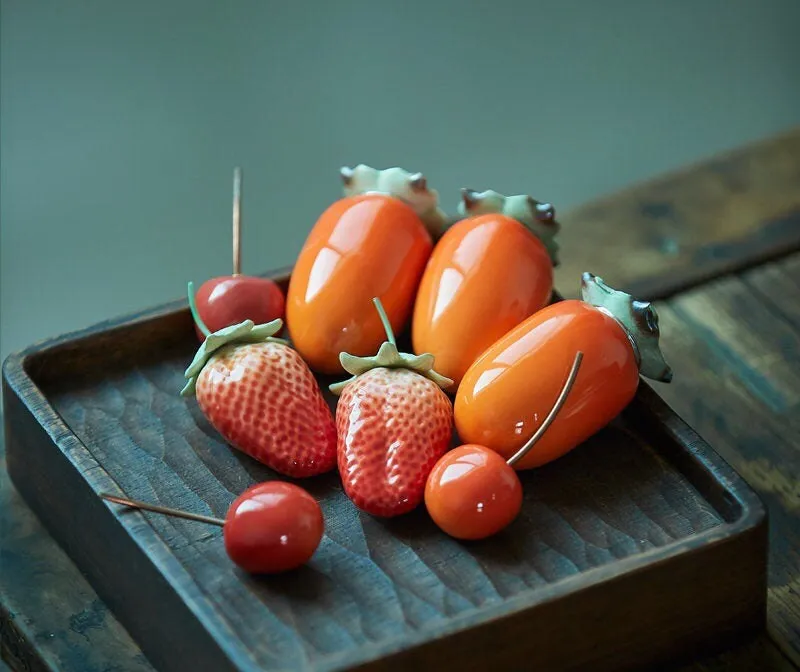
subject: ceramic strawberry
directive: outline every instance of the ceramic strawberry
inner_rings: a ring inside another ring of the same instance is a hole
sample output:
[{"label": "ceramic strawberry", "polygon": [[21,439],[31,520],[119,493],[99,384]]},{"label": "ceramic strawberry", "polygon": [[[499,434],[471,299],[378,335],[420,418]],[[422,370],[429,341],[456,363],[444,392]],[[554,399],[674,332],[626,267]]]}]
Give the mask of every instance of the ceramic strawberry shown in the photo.
[{"label": "ceramic strawberry", "polygon": [[347,495],[359,509],[376,516],[391,517],[411,511],[423,500],[426,481],[432,468],[449,447],[453,423],[452,402],[442,390],[453,382],[433,371],[434,358],[431,354],[413,355],[399,352],[389,322],[378,298],[373,300],[381,317],[388,339],[373,357],[359,357],[346,353],[340,353],[340,363],[353,378],[329,386],[332,392],[340,396],[336,411],[338,469]]},{"label": "ceramic strawberry", "polygon": [[333,416],[312,373],[300,355],[284,341],[273,336],[283,327],[280,318],[258,326],[249,320],[210,333],[197,314],[192,283],[189,283],[189,303],[195,322],[206,337],[185,374],[187,382],[180,394],[184,396],[195,395],[201,410],[215,429],[234,447],[283,475],[299,478],[316,475],[332,470],[336,464],[336,431]]}]

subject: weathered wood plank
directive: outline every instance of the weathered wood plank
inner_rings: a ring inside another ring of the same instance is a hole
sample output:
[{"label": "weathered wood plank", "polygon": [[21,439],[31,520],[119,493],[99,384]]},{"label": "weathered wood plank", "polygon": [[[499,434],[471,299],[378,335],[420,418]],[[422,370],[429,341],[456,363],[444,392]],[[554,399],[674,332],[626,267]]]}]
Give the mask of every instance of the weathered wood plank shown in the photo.
[{"label": "weathered wood plank", "polygon": [[676,668],[670,672],[796,672],[797,668],[786,658],[767,635],[763,634],[753,640],[734,647],[715,656],[706,657]]},{"label": "weathered wood plank", "polygon": [[593,202],[561,216],[562,265],[556,271],[557,286],[564,296],[577,296],[580,272],[590,271],[600,275],[613,286],[628,289],[641,298],[660,298],[724,272],[730,272],[800,248],[800,127],[780,136],[763,141]]},{"label": "weathered wood plank", "polygon": [[658,393],[760,492],[770,511],[770,548],[769,631],[790,660],[800,665],[800,485],[800,326],[796,320],[800,300],[800,254],[736,276],[724,278],[659,304],[664,351],[676,374],[672,385],[655,385]]},{"label": "weathered wood plank", "polygon": [[13,488],[6,471],[4,441],[0,432],[0,576],[0,657],[8,662],[14,670],[33,672],[103,672],[109,670],[120,672],[152,672],[153,669],[133,641],[64,552],[55,542]]}]

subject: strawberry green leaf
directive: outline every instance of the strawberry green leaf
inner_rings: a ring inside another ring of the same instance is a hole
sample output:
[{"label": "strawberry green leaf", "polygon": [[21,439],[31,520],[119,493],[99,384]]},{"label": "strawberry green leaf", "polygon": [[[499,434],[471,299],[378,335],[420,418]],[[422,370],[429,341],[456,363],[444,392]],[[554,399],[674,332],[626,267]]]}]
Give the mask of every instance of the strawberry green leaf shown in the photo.
[{"label": "strawberry green leaf", "polygon": [[391,325],[379,299],[373,300],[387,334],[387,340],[380,347],[376,355],[368,357],[355,356],[345,352],[340,353],[339,359],[342,367],[353,376],[347,380],[332,384],[328,387],[332,393],[338,396],[348,384],[354,381],[362,374],[376,368],[403,368],[416,372],[431,380],[439,386],[444,389],[452,385],[453,381],[433,370],[434,362],[434,356],[429,353],[418,355],[399,352]]},{"label": "strawberry green leaf", "polygon": [[285,340],[272,337],[282,329],[283,322],[280,318],[270,322],[256,325],[252,320],[246,320],[238,324],[226,327],[208,335],[199,348],[184,375],[187,380],[185,387],[181,391],[181,396],[189,396],[194,394],[197,380],[202,370],[208,362],[221,348],[241,344],[250,344],[266,342],[273,342],[287,344]]}]

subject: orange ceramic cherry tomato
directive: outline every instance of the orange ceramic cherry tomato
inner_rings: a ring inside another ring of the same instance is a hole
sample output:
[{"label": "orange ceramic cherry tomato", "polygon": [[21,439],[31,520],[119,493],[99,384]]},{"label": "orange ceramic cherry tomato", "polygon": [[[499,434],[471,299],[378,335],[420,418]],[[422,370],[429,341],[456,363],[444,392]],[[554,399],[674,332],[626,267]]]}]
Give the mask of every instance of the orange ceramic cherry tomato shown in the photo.
[{"label": "orange ceramic cherry tomato", "polygon": [[430,516],[441,529],[456,539],[482,539],[497,533],[513,521],[519,513],[522,502],[522,486],[516,473],[499,454],[483,446],[468,444],[457,447],[445,454],[436,464],[428,477],[425,490],[425,503]]},{"label": "orange ceramic cherry tomato", "polygon": [[[394,331],[400,333],[409,319],[420,280],[433,246],[432,237],[420,216],[409,203],[415,193],[429,194],[421,176],[410,176],[408,201],[383,193],[370,193],[348,196],[332,204],[317,221],[298,258],[289,283],[286,300],[287,327],[294,345],[313,370],[330,374],[343,372],[338,358],[341,352],[364,356],[374,353],[384,340],[385,332],[372,303],[373,296],[380,298]],[[395,169],[375,173],[381,175]]]},{"label": "orange ceramic cherry tomato", "polygon": [[514,466],[519,469],[536,467],[562,456],[605,426],[631,401],[637,389],[640,374],[666,382],[671,380],[672,374],[658,347],[658,319],[654,308],[648,303],[637,301],[625,293],[611,289],[598,277],[585,273],[582,279],[584,301],[568,300],[546,307],[517,326],[485,351],[466,373],[456,394],[454,414],[457,429],[462,441],[484,445],[509,458],[529,439],[544,420],[557,397],[577,352],[583,351],[583,361],[568,398],[539,443]]},{"label": "orange ceramic cherry tomato", "polygon": [[467,217],[448,229],[434,249],[420,284],[412,321],[412,341],[415,352],[434,354],[437,370],[458,384],[469,367],[485,349],[515,326],[550,302],[553,286],[553,263],[547,248],[523,221],[528,221],[539,230],[553,233],[558,229],[552,207],[525,197],[504,197],[494,192],[477,193],[465,189],[462,212],[489,210],[493,194],[496,202],[493,209],[502,210],[508,202],[515,203],[520,220],[499,211]]},{"label": "orange ceramic cherry tomato", "polygon": [[561,456],[598,431],[617,415],[633,399],[639,380],[636,358],[624,329],[612,317],[581,301],[569,300],[544,308],[507,334],[485,352],[466,373],[458,390],[455,405],[455,421],[461,440],[486,445],[508,458],[528,440],[544,417],[556,398],[576,351],[584,351],[583,365],[567,402],[536,448],[517,464],[518,469],[536,467]]}]

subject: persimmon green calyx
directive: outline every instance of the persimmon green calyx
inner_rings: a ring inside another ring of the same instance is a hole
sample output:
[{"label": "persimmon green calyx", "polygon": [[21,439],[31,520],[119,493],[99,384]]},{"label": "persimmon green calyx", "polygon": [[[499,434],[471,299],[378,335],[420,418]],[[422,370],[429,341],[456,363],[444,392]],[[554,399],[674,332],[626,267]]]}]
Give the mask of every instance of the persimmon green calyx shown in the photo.
[{"label": "persimmon green calyx", "polygon": [[211,333],[198,315],[194,298],[194,289],[193,282],[188,282],[189,305],[194,321],[205,336],[204,340],[184,374],[187,381],[181,392],[181,396],[192,396],[195,392],[197,379],[205,365],[220,349],[226,346],[272,342],[288,345],[287,341],[273,336],[283,328],[283,321],[279,318],[263,324],[256,324],[251,320],[246,320],[240,323],[223,328],[215,332]]},{"label": "persimmon green calyx", "polygon": [[556,219],[555,210],[551,204],[539,201],[528,195],[518,195],[506,196],[493,190],[478,191],[464,187],[461,191],[461,200],[458,205],[458,212],[463,217],[491,214],[501,214],[516,220],[533,233],[544,245],[554,267],[559,266],[559,244],[557,239],[561,226]]},{"label": "persimmon green calyx", "polygon": [[346,386],[361,375],[375,368],[404,368],[415,372],[429,379],[444,389],[453,384],[452,380],[434,371],[434,356],[429,353],[418,355],[399,352],[393,330],[380,300],[376,297],[373,302],[379,314],[388,339],[381,345],[376,355],[367,357],[358,357],[345,352],[341,353],[339,357],[342,367],[353,376],[344,381],[331,384],[329,388],[332,393],[339,395]]}]

